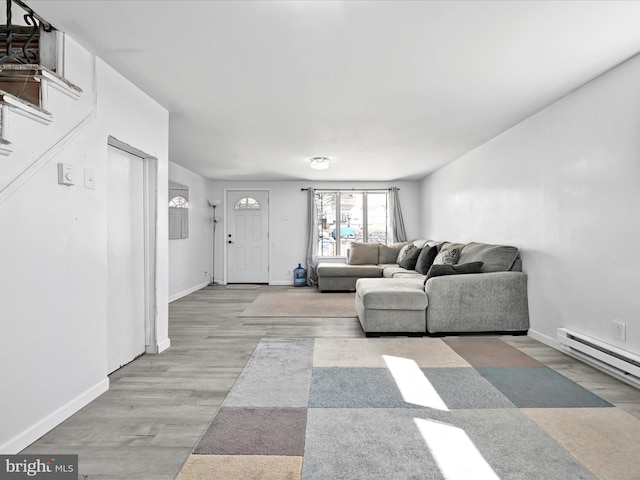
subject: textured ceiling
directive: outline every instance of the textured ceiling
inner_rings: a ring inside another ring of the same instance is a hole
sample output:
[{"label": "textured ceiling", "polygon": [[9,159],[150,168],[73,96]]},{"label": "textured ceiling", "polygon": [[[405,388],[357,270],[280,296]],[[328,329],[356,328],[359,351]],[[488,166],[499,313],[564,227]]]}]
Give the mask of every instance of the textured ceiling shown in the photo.
[{"label": "textured ceiling", "polygon": [[[201,175],[216,179],[243,180],[286,179],[371,181],[420,178],[473,149],[576,88],[640,51],[640,1],[207,1],[73,1],[39,0],[27,2],[33,9],[92,51],[170,111],[170,160]],[[332,158],[331,168],[323,171],[310,170],[307,159],[318,155]]]}]

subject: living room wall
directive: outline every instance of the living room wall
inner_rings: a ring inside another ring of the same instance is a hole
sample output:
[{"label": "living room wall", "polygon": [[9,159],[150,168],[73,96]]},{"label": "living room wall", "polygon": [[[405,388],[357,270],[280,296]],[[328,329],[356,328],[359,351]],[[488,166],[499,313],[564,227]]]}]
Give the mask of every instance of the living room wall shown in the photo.
[{"label": "living room wall", "polygon": [[[321,182],[299,181],[265,182],[232,182],[212,181],[210,184],[209,197],[223,200],[216,214],[225,217],[225,190],[230,189],[241,190],[268,189],[270,193],[270,283],[276,285],[288,285],[292,283],[292,276],[288,273],[300,263],[305,264],[306,246],[307,198],[301,188],[311,187],[326,189],[370,189],[396,187],[400,188],[399,196],[408,237],[415,238],[419,237],[421,216],[418,207],[419,191],[419,181],[369,182]],[[224,264],[223,223],[217,231],[216,263],[216,279],[223,280]]]},{"label": "living room wall", "polygon": [[[557,327],[569,327],[640,355],[640,258],[633,252],[640,243],[640,226],[637,209],[640,202],[640,57],[636,56],[580,88],[446,167],[425,178],[421,183],[421,203],[424,221],[422,234],[429,237],[465,242],[474,241],[519,246],[529,281],[529,300],[532,336],[554,346]],[[612,320],[626,322],[627,342],[614,340]]]},{"label": "living room wall", "polygon": [[169,162],[169,180],[187,186],[189,190],[189,235],[185,239],[169,239],[169,301],[173,301],[201,288],[209,284],[212,267],[212,210],[209,206],[207,194],[209,186],[209,180],[176,164]]},{"label": "living room wall", "polygon": [[[0,262],[2,266],[0,356],[0,379],[3,393],[0,397],[0,454],[16,453],[108,389],[107,364],[107,183],[108,137],[112,136],[157,158],[157,182],[162,185],[167,185],[168,141],[168,112],[100,59],[95,59],[90,53],[67,36],[65,42],[65,75],[84,89],[83,100],[89,98],[95,108],[95,120],[75,137],[62,144],[61,150],[0,204],[0,221],[5,228],[0,239]],[[157,243],[156,287],[157,313],[156,323],[158,344],[168,346],[167,269],[167,237],[160,234]],[[3,157],[3,162],[36,161],[39,152],[52,146],[33,128],[13,132],[16,151],[29,150],[29,155]],[[75,114],[76,104],[53,111],[55,121],[46,128],[61,138],[67,133],[58,129]],[[73,165],[76,184],[70,187],[58,185],[57,162]],[[84,168],[94,170],[95,189],[84,188]],[[157,221],[158,232],[167,232],[167,210],[159,210]],[[167,205],[167,189],[157,191],[157,204]]]}]

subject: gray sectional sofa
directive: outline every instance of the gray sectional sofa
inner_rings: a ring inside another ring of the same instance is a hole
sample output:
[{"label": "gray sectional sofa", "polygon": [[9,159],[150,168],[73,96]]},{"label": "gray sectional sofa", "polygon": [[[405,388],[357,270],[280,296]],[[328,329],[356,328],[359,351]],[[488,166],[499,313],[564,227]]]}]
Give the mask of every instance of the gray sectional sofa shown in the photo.
[{"label": "gray sectional sofa", "polygon": [[[423,240],[416,240],[407,245],[352,244],[346,264],[320,263],[317,267],[319,291],[355,291],[358,317],[366,336],[376,336],[384,334],[435,335],[496,332],[515,334],[526,334],[529,327],[527,288],[527,275],[522,272],[522,265],[517,247],[474,243],[464,244]],[[418,263],[413,269],[407,251],[414,258],[418,249]]]}]

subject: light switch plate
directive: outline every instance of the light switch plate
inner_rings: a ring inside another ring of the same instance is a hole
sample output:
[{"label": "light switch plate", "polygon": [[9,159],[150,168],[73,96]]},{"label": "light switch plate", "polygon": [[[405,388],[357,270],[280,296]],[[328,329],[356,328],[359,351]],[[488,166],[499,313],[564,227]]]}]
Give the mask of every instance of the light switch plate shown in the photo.
[{"label": "light switch plate", "polygon": [[59,163],[57,164],[58,170],[58,183],[61,185],[71,186],[74,185],[74,181],[73,166],[67,164]]},{"label": "light switch plate", "polygon": [[92,169],[85,168],[84,173],[84,187],[88,189],[92,189],[95,190],[95,171]]}]

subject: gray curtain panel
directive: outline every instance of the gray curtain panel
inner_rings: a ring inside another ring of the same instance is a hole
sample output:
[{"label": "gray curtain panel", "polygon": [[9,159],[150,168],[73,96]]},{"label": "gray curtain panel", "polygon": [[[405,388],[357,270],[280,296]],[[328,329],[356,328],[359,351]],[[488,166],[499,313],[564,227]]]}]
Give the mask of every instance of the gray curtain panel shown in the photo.
[{"label": "gray curtain panel", "polygon": [[316,202],[316,192],[314,188],[309,188],[308,193],[307,237],[306,253],[307,271],[307,285],[312,286],[317,286],[317,273],[316,271],[318,251],[318,222]]},{"label": "gray curtain panel", "polygon": [[391,187],[389,191],[391,219],[393,232],[393,242],[405,242],[407,239],[398,192],[400,190],[396,187]]}]

